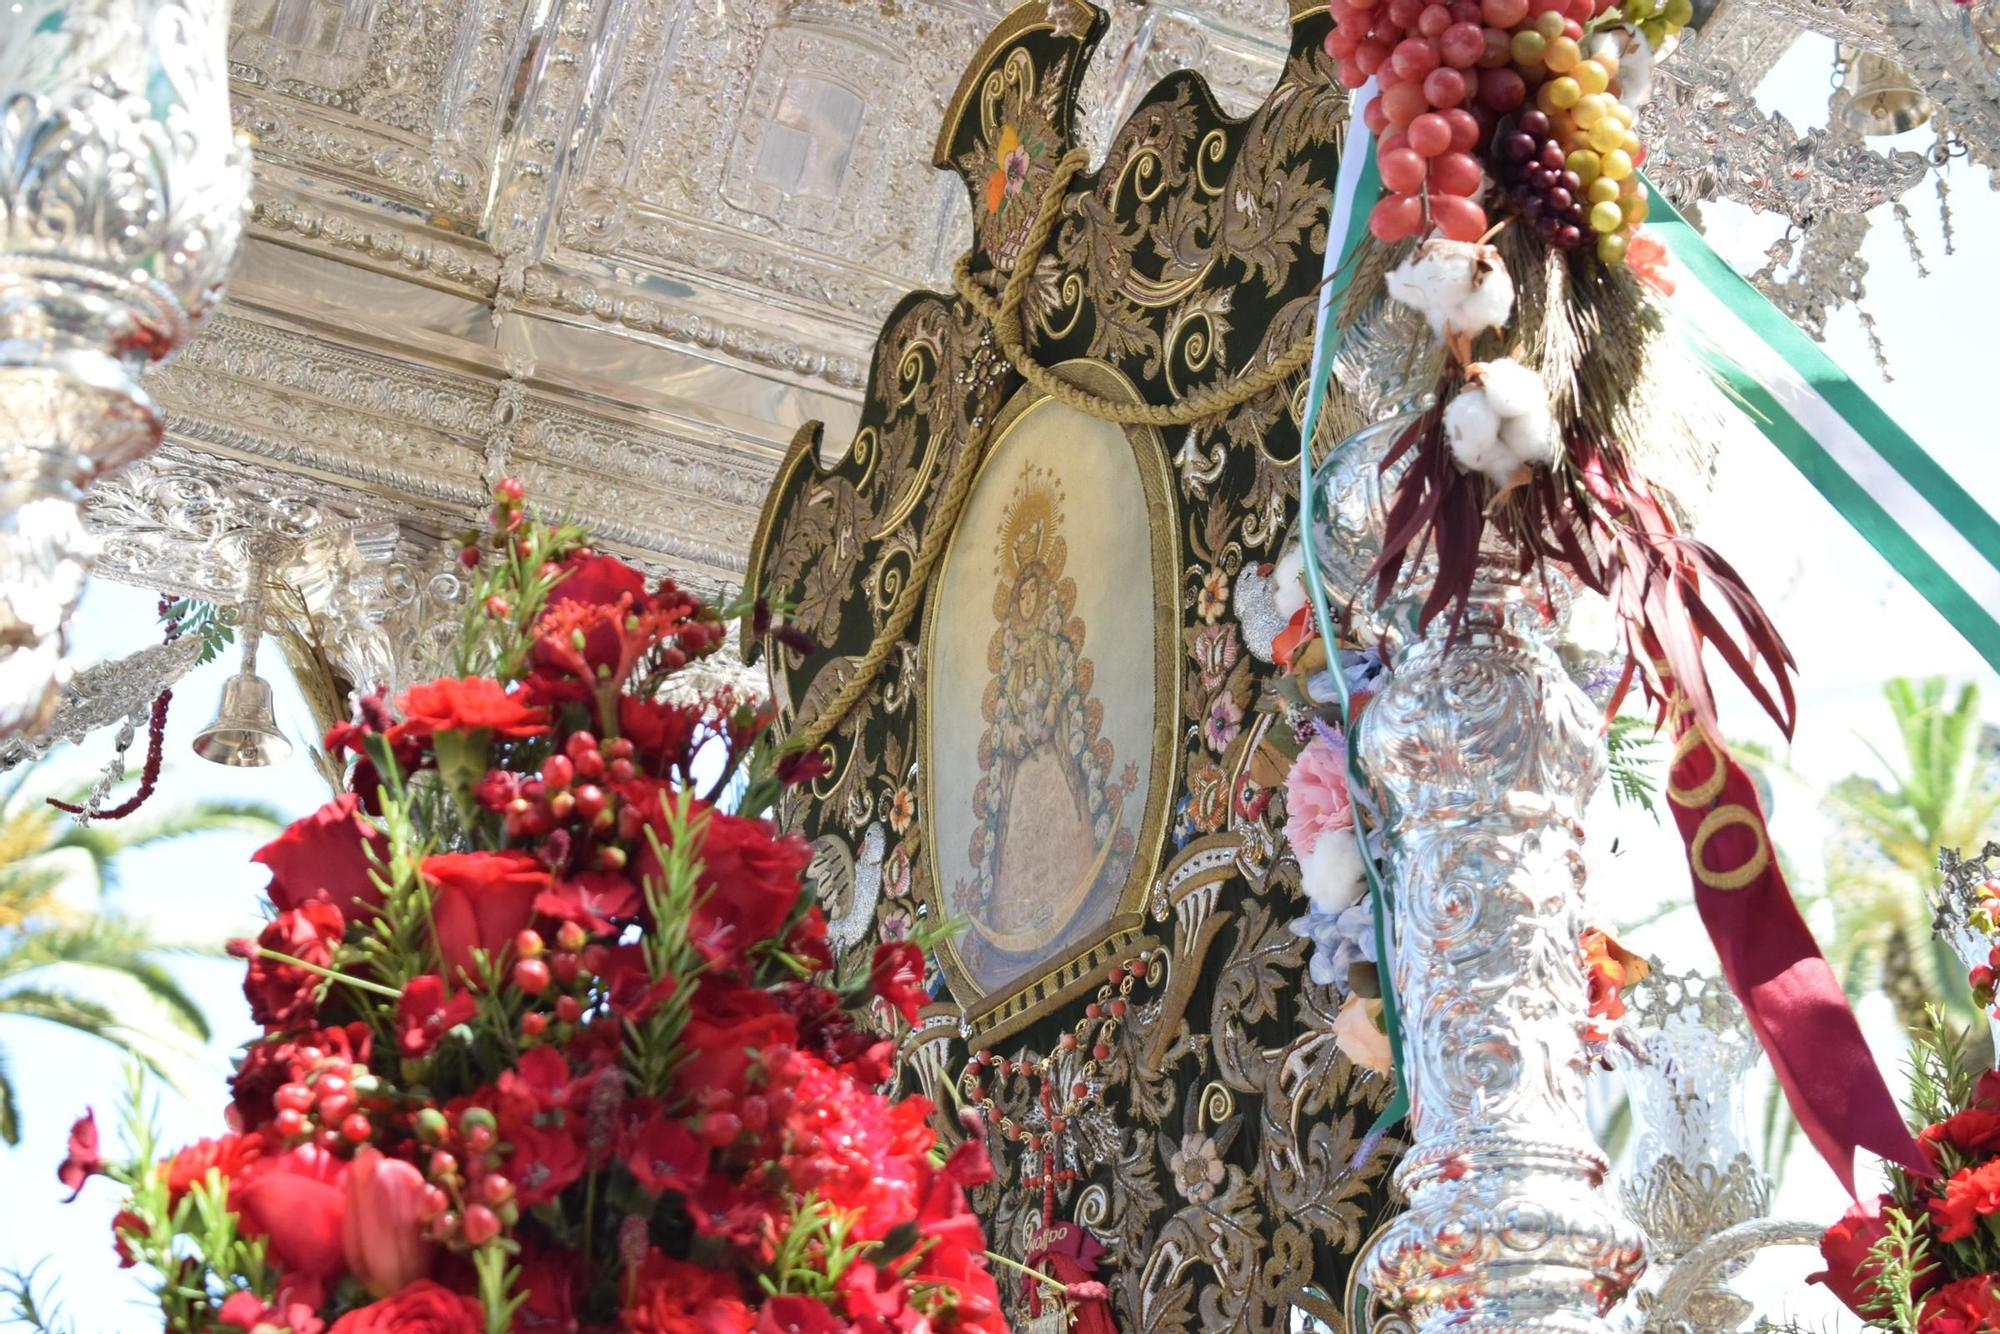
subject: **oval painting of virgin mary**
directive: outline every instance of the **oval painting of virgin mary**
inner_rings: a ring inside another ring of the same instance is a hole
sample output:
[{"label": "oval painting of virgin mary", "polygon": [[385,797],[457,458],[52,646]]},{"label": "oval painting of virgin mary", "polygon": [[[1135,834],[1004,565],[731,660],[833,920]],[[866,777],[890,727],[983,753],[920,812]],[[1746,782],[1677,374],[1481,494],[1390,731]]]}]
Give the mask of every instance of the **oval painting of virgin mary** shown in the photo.
[{"label": "oval painting of virgin mary", "polygon": [[[1025,388],[1003,412],[930,594],[924,639],[926,670],[921,741],[928,786],[930,889],[937,911],[964,928],[944,950],[964,1005],[1010,991],[1094,942],[1112,918],[1141,905],[1158,859],[1176,721],[1173,520],[1165,452],[1155,431],[1098,420]],[[1100,392],[1131,394],[1106,368],[1086,363],[1064,370]]]}]

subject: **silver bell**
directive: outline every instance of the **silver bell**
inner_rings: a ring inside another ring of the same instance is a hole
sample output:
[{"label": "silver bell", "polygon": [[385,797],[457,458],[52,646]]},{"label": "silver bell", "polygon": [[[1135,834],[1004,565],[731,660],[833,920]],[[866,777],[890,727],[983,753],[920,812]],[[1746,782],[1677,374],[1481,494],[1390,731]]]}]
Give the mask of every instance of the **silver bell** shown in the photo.
[{"label": "silver bell", "polygon": [[282,763],[291,756],[293,748],[276,724],[272,685],[247,670],[230,678],[224,686],[216,719],[198,734],[192,746],[199,757],[229,767],[259,767]]}]

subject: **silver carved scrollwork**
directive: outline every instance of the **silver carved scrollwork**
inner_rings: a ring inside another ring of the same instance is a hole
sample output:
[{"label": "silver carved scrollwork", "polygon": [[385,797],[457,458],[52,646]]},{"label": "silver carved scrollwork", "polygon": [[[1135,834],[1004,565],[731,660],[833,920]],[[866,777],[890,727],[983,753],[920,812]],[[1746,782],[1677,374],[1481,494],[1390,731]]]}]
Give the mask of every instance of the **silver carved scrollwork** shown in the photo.
[{"label": "silver carved scrollwork", "polygon": [[0,422],[5,424],[0,482],[0,736],[43,726],[60,695],[64,623],[81,593],[91,551],[79,514],[80,491],[94,476],[150,451],[162,437],[161,415],[138,383],[142,371],[176,351],[218,297],[243,227],[249,187],[248,151],[230,133],[220,25],[205,0],[28,0],[13,7],[0,53]]},{"label": "silver carved scrollwork", "polygon": [[[1602,1188],[1609,1166],[1583,1120],[1588,1002],[1578,940],[1584,921],[1581,811],[1605,768],[1596,711],[1562,666],[1539,596],[1490,562],[1477,579],[1455,641],[1440,616],[1426,633],[1405,633],[1390,677],[1363,715],[1356,743],[1383,810],[1394,890],[1394,981],[1402,1007],[1413,1144],[1395,1175],[1410,1204],[1363,1256],[1365,1280],[1380,1299],[1409,1313],[1417,1329],[1596,1331],[1645,1268],[1645,1239]],[[1380,534],[1379,459],[1407,419],[1391,417],[1339,448],[1328,465],[1332,536],[1330,583],[1350,597]],[[1430,580],[1421,568],[1389,602],[1389,620],[1406,627]]]}]

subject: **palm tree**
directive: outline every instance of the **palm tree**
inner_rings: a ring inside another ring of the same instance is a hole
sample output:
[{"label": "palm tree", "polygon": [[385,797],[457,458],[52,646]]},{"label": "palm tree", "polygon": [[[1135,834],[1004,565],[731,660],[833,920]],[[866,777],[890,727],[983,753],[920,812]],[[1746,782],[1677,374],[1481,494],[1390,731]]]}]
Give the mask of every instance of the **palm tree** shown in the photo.
[{"label": "palm tree", "polygon": [[[151,818],[115,824],[78,825],[26,790],[31,771],[25,771],[0,794],[0,1015],[56,1023],[123,1048],[169,1079],[158,1058],[158,1048],[210,1036],[206,1018],[163,961],[188,949],[164,946],[141,921],[115,913],[81,911],[72,901],[115,887],[120,854],[201,832],[228,830],[268,833],[278,828],[276,814],[261,806],[204,801]],[[18,1144],[20,1129],[15,1094],[4,1050],[0,1048],[0,1140]],[[138,1010],[112,1002],[120,987],[145,999]]]},{"label": "palm tree", "polygon": [[2000,806],[2000,776],[1991,762],[1992,740],[1981,724],[1979,688],[1967,683],[1952,700],[1945,681],[1895,678],[1884,684],[1884,695],[1896,723],[1903,754],[1896,760],[1874,750],[1887,781],[1858,773],[1838,781],[1827,792],[1827,809],[1838,831],[1827,855],[1827,891],[1834,908],[1835,930],[1828,949],[1829,960],[1854,992],[1878,983],[1907,1027],[1920,1024],[1926,1002],[1945,1001],[1964,1021],[1977,1018],[1962,963],[1932,933],[1928,891],[1935,885],[1938,848],[1976,849],[1992,832]]}]

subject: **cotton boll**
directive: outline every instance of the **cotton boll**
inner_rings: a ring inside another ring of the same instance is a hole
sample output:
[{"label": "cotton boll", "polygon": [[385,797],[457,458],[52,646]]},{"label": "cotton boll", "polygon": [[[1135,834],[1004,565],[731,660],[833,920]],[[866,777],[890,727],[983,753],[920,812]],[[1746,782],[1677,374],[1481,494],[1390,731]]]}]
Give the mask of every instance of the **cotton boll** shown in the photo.
[{"label": "cotton boll", "polygon": [[1484,470],[1484,460],[1490,457],[1499,435],[1500,419],[1484,391],[1478,388],[1468,388],[1455,397],[1446,407],[1442,421],[1445,438],[1453,457],[1463,468]]},{"label": "cotton boll", "polygon": [[1504,419],[1500,426],[1500,441],[1515,463],[1536,466],[1549,464],[1555,459],[1556,445],[1553,418],[1544,401],[1535,405],[1526,413]]},{"label": "cotton boll", "polygon": [[1294,545],[1285,552],[1276,564],[1271,580],[1273,604],[1278,613],[1288,622],[1307,602],[1307,591],[1304,584],[1302,547]]},{"label": "cotton boll", "polygon": [[1365,873],[1358,844],[1351,830],[1328,830],[1318,838],[1310,851],[1300,857],[1302,886],[1315,911],[1330,914],[1340,913],[1360,900],[1366,890]]},{"label": "cotton boll", "polygon": [[1625,38],[1624,48],[1619,57],[1619,101],[1635,111],[1643,107],[1650,97],[1652,69],[1656,56],[1643,34],[1628,28],[1620,31]]},{"label": "cotton boll", "polygon": [[1445,324],[1471,294],[1479,276],[1479,246],[1439,238],[1426,241],[1389,275],[1385,284],[1388,296],[1422,313],[1435,331],[1442,334]]},{"label": "cotton boll", "polygon": [[1511,315],[1515,296],[1514,284],[1498,251],[1491,247],[1481,247],[1490,254],[1482,257],[1477,280],[1466,299],[1449,318],[1452,329],[1471,338],[1488,330],[1504,328]]},{"label": "cotton boll", "polygon": [[1519,417],[1538,407],[1546,414],[1547,408],[1547,392],[1538,374],[1509,357],[1484,363],[1479,377],[1491,406],[1503,418]]}]

